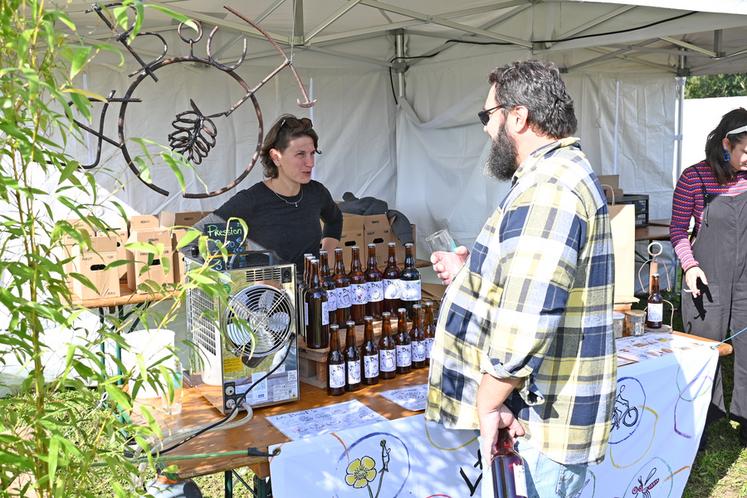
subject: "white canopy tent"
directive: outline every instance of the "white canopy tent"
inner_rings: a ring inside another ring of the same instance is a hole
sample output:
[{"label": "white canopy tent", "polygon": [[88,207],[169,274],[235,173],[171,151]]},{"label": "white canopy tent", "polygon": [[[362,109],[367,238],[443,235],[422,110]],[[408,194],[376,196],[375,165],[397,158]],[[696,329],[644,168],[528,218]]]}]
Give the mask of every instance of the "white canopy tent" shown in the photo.
[{"label": "white canopy tent", "polygon": [[[165,0],[161,4],[204,23],[205,37],[193,47],[195,55],[205,56],[205,39],[211,26],[220,27],[212,42],[214,58],[227,65],[240,59],[243,37],[249,42],[246,59],[237,71],[252,87],[282,62],[273,48],[253,28],[222,8],[225,3],[262,25],[288,53],[318,104],[308,111],[297,106],[298,90],[287,69],[256,92],[267,130],[277,115],[287,112],[311,116],[320,135],[321,155],[314,175],[339,199],[345,191],[383,199],[417,223],[419,237],[447,226],[461,243],[470,243],[508,186],[482,176],[488,141],[475,115],[485,100],[488,70],[516,59],[539,58],[554,61],[565,73],[564,78],[575,100],[582,144],[598,174],[619,174],[625,192],[651,194],[651,217],[667,217],[677,165],[678,107],[682,82],[677,76],[739,71],[747,65],[747,0],[684,1],[640,0],[635,2],[547,1],[528,0],[484,1],[409,0],[395,4],[373,0],[257,0],[252,2],[207,0]],[[126,138],[143,137],[167,144],[175,114],[189,109],[191,98],[206,114],[230,107],[244,92],[228,75],[212,67],[191,63],[170,65],[158,71],[159,82],[146,78],[133,95],[143,102],[129,105],[125,121]],[[166,197],[152,191],[135,177],[116,148],[105,144],[97,180],[138,212],[215,209],[237,191],[261,179],[259,163],[237,188],[219,196],[200,200],[183,198],[169,168],[161,165],[151,168],[152,178],[170,192]],[[248,102],[228,118],[217,121],[218,144],[187,179],[187,191],[215,189],[237,177],[249,161],[256,144],[257,119]],[[133,80],[126,75],[139,68],[128,54],[125,68],[104,60],[96,62],[81,84],[102,95],[115,88],[120,97]],[[166,38],[170,56],[188,55],[190,47],[177,38],[176,24],[155,10],[148,10],[144,29]],[[68,8],[86,38],[106,41],[112,34],[94,14],[84,12],[88,5],[74,4]],[[135,49],[147,62],[161,52],[161,42],[152,36],[135,41]],[[93,160],[95,141],[92,137],[73,152],[83,160]],[[107,135],[116,138],[116,119],[110,116],[105,127]]]}]

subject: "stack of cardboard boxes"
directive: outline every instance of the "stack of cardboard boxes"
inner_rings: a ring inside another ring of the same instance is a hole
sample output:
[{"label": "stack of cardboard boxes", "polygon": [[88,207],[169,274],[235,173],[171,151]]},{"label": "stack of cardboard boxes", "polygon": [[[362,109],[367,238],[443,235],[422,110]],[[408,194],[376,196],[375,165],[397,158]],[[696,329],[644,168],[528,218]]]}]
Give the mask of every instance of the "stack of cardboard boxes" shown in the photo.
[{"label": "stack of cardboard boxes", "polygon": [[[401,266],[405,256],[404,247],[393,232],[386,214],[372,215],[359,215],[343,213],[343,229],[340,244],[343,249],[343,257],[346,268],[350,268],[352,254],[351,247],[356,246],[361,248],[362,263],[365,268],[367,256],[367,245],[371,243],[376,244],[376,251],[377,261],[381,270],[385,266],[388,254],[388,242],[395,242],[397,246],[397,262]],[[411,225],[414,241],[415,233],[415,225]]]}]

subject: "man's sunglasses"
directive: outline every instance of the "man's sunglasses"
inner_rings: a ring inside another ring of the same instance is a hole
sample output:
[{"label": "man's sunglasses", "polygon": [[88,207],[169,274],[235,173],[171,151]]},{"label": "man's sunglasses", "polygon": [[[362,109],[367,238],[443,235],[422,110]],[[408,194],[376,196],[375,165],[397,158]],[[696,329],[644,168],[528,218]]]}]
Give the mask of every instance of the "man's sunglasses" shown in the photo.
[{"label": "man's sunglasses", "polygon": [[503,105],[499,105],[490,109],[482,110],[477,113],[479,119],[483,126],[487,126],[490,119],[491,114],[495,111],[499,109],[503,108]]}]

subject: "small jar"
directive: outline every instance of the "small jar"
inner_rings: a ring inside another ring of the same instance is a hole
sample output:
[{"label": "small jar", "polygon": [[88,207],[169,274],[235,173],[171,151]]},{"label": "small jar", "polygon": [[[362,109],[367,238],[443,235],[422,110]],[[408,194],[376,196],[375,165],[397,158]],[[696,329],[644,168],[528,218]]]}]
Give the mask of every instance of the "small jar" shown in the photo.
[{"label": "small jar", "polygon": [[641,310],[629,310],[625,312],[625,319],[624,336],[642,336],[645,331],[645,311]]},{"label": "small jar", "polygon": [[625,314],[617,311],[613,311],[612,318],[613,316],[613,325],[614,335],[615,339],[623,337],[624,324]]}]

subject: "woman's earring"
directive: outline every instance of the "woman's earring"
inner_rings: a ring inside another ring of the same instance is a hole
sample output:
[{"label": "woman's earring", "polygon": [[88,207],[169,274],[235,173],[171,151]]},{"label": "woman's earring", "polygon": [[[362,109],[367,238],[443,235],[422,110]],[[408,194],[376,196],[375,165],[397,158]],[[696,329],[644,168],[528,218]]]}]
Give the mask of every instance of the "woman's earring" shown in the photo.
[{"label": "woman's earring", "polygon": [[723,152],[723,157],[724,161],[729,162],[731,158],[730,154],[728,150],[724,149]]}]

